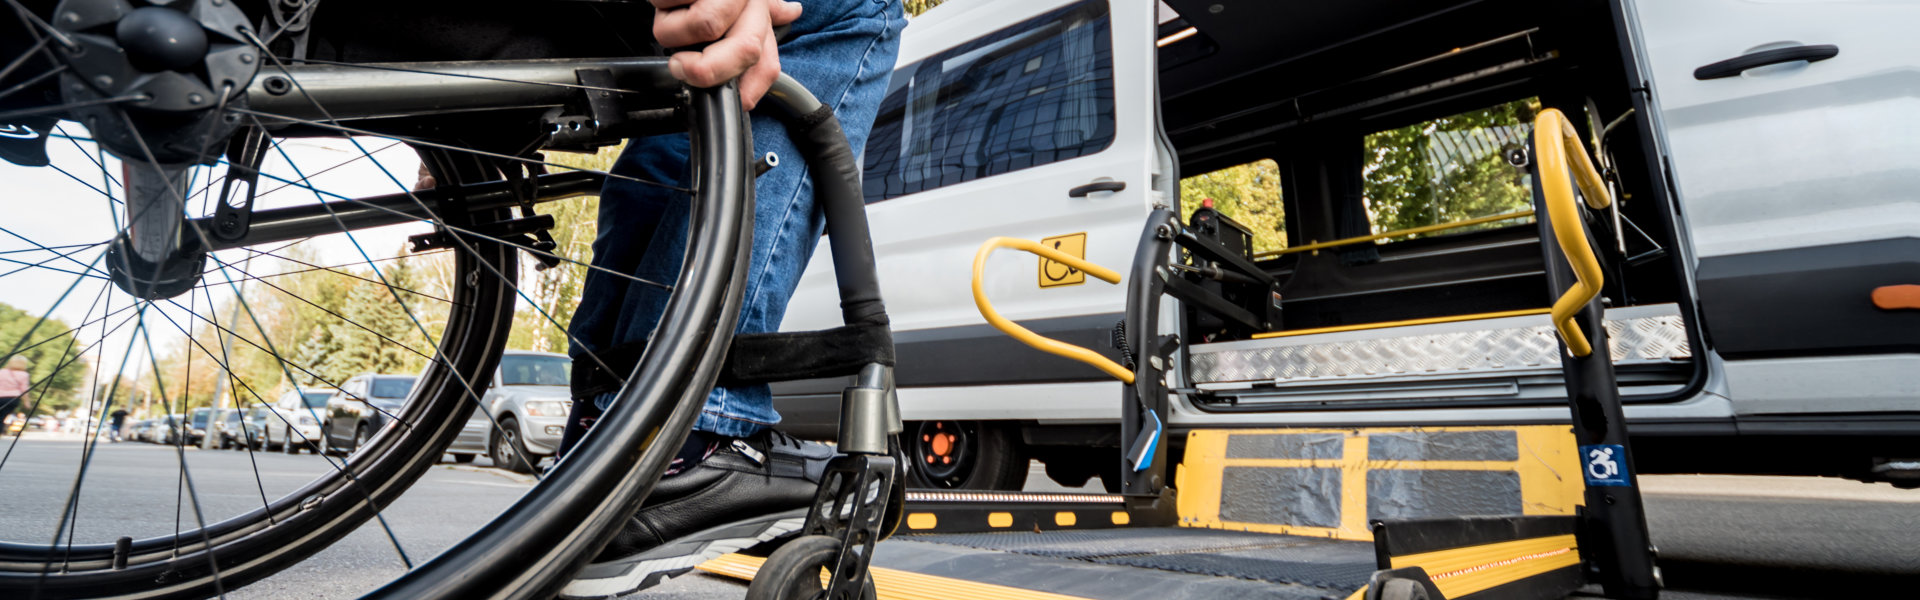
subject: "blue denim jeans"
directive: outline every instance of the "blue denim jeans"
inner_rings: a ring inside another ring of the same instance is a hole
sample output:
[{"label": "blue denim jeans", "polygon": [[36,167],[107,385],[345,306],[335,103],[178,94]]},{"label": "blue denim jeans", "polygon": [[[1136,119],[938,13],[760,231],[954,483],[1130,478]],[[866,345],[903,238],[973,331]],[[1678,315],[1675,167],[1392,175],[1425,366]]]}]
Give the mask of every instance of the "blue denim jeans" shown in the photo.
[{"label": "blue denim jeans", "polygon": [[[894,67],[904,18],[900,0],[804,0],[804,12],[779,50],[782,69],[834,109],[856,154],[863,148]],[[782,124],[772,117],[756,114],[751,118],[756,157],[774,152],[782,162],[757,179],[753,249],[736,333],[772,332],[779,329],[787,304],[823,232],[824,220],[814,208],[811,177]],[[689,195],[660,186],[610,178],[602,191],[592,264],[653,282],[671,284],[677,278],[684,256],[690,211]],[[569,332],[576,342],[569,352],[581,361],[589,352],[648,339],[659,321],[671,292],[663,288],[591,269]],[[694,429],[734,437],[747,437],[780,422],[767,385],[719,387],[711,392]],[[689,142],[685,134],[632,140],[612,172],[686,188]],[[608,392],[594,399],[598,409],[607,409],[616,395]]]}]

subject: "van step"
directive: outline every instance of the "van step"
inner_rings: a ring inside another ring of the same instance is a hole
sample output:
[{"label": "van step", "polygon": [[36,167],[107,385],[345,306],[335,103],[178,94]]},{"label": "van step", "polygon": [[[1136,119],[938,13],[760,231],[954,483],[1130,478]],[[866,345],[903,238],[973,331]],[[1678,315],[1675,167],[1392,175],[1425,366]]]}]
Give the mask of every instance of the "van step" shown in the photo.
[{"label": "van step", "polygon": [[[1534,314],[1440,323],[1401,326],[1196,345],[1190,347],[1192,381],[1204,389],[1255,385],[1288,386],[1375,382],[1399,377],[1453,375],[1517,375],[1559,373],[1562,353],[1555,331],[1547,315]],[[1611,309],[1606,312],[1609,341],[1616,366],[1669,365],[1687,361],[1691,356],[1685,325],[1675,304],[1662,304]]]}]

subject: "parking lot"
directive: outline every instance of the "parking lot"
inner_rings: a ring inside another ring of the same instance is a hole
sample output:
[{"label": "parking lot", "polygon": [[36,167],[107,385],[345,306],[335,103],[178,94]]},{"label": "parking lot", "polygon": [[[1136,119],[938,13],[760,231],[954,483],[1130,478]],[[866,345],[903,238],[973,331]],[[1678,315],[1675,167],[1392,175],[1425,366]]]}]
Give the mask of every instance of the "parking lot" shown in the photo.
[{"label": "parking lot", "polygon": [[[1920,579],[1920,493],[1832,479],[1697,476],[1653,476],[1644,478],[1652,528],[1669,585],[1675,598],[1822,598],[1842,589],[1879,589]],[[200,512],[210,521],[260,506],[262,496],[276,499],[330,468],[319,456],[184,449],[144,443],[102,443],[91,462],[72,529],[77,542],[109,542],[120,536],[163,536],[194,527],[194,505],[176,498],[197,498]],[[406,570],[394,543],[416,564],[431,558],[492,518],[534,484],[534,478],[492,468],[484,456],[469,466],[445,461],[382,514],[393,536],[372,522],[319,555],[275,576],[227,595],[231,598],[324,599],[357,597]],[[49,540],[85,447],[78,435],[33,433],[25,434],[6,462],[8,493],[0,495],[0,540],[21,541]],[[710,575],[691,575],[632,597],[683,600],[740,597],[745,586]],[[1036,473],[1029,481],[1030,490],[1061,489]],[[183,455],[195,493],[187,496],[179,464]]]}]

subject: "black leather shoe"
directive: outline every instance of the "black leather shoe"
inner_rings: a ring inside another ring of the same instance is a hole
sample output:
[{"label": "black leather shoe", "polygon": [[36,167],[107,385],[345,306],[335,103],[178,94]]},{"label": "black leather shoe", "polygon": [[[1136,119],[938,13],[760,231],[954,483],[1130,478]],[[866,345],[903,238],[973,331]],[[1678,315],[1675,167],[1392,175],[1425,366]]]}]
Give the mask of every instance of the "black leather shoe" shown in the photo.
[{"label": "black leather shoe", "polygon": [[832,447],[769,430],[750,438],[734,440],[691,469],[660,481],[641,508],[597,559],[560,593],[562,598],[603,598],[631,593],[687,572],[706,560],[789,536],[803,527],[807,508],[817,492],[826,465],[836,454]]}]

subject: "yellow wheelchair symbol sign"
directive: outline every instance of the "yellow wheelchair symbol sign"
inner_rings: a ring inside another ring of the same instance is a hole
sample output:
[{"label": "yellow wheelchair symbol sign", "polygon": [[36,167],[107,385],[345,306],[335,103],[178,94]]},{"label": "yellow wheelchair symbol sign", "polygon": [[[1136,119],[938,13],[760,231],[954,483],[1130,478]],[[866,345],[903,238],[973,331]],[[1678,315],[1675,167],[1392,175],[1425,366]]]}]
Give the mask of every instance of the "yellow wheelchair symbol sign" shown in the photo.
[{"label": "yellow wheelchair symbol sign", "polygon": [[[1078,269],[1041,257],[1039,261],[1039,274],[1038,287],[1045,288],[1083,284],[1086,278],[1085,273]],[[1059,250],[1077,258],[1085,259],[1086,233],[1082,232],[1046,238],[1040,241],[1043,245]]]}]

